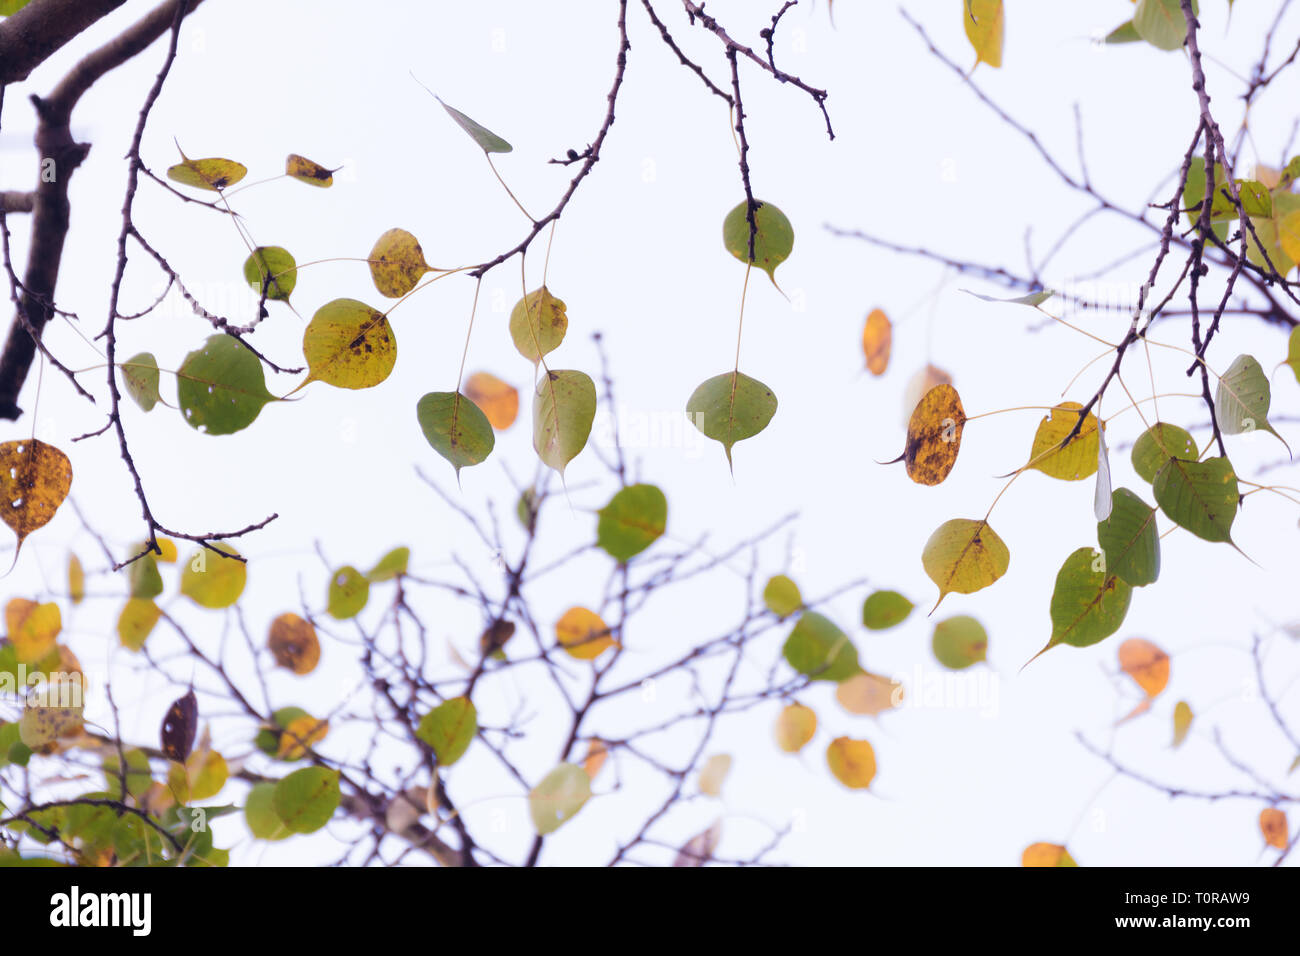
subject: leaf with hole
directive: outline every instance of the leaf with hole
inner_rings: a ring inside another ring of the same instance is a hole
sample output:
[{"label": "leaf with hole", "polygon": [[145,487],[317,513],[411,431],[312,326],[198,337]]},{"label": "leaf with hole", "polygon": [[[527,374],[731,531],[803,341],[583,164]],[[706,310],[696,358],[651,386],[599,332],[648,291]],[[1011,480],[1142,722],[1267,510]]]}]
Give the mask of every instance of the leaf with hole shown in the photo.
[{"label": "leaf with hole", "polygon": [[334,618],[344,620],[353,617],[365,607],[368,599],[370,583],[367,577],[351,566],[342,566],[331,575],[327,593],[327,611]]},{"label": "leaf with hole", "polygon": [[73,477],[70,461],[61,450],[38,439],[33,438],[0,443],[0,516],[17,536],[14,561],[26,537],[49,522],[69,493]]},{"label": "leaf with hole", "polygon": [[1087,414],[1079,431],[1066,445],[1061,444],[1077,424],[1082,406],[1075,402],[1066,402],[1053,408],[1045,419],[1040,422],[1034,437],[1029,460],[1025,467],[1038,470],[1054,478],[1069,481],[1082,480],[1094,475],[1098,466],[1099,450],[1098,421],[1091,411]]},{"label": "leaf with hole", "polygon": [[1171,458],[1179,458],[1194,462],[1200,457],[1196,443],[1190,434],[1179,426],[1158,422],[1140,435],[1132,447],[1131,460],[1135,470],[1146,482],[1153,482],[1161,467]]},{"label": "leaf with hole", "polygon": [[197,736],[198,720],[198,706],[196,696],[192,688],[186,694],[177,699],[169,706],[160,729],[160,740],[162,752],[169,760],[184,763],[189,756]]},{"label": "leaf with hole", "polygon": [[531,818],[538,835],[545,836],[554,832],[576,815],[591,797],[590,778],[582,767],[571,763],[562,763],[549,772],[529,793],[529,809]]},{"label": "leaf with hole", "polygon": [[219,334],[208,338],[203,346],[187,355],[177,374],[178,397],[182,415],[191,427],[211,435],[231,434],[247,427],[256,419],[264,406],[276,398],[266,388],[262,363],[248,348],[231,336]]}]

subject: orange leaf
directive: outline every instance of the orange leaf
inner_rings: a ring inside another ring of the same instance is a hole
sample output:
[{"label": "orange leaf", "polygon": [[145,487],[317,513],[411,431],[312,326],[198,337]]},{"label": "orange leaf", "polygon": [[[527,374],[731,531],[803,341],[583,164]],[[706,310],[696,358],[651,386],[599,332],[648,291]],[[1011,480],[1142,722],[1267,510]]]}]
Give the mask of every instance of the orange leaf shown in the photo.
[{"label": "orange leaf", "polygon": [[1131,638],[1121,644],[1118,654],[1121,669],[1136,681],[1149,698],[1154,698],[1167,686],[1170,673],[1170,659],[1164,651],[1150,641],[1138,638]]},{"label": "orange leaf", "polygon": [[867,369],[874,375],[879,376],[886,371],[890,358],[892,339],[892,326],[886,314],[881,309],[873,309],[867,317],[863,334],[863,346]]}]

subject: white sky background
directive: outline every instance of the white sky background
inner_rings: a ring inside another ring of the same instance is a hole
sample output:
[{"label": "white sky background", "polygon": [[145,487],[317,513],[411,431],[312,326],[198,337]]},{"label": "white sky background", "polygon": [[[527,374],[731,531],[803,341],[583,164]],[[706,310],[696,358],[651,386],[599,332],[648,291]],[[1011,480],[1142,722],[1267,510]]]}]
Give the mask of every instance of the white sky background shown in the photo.
[{"label": "white sky background", "polygon": [[[1039,255],[1084,205],[927,50],[893,5],[840,0],[832,30],[823,5],[800,4],[781,21],[777,63],[829,92],[835,142],[807,96],[742,67],[754,189],[793,220],[796,251],[777,273],[789,303],[756,273],[749,294],[740,368],[774,389],[781,407],[765,433],[736,446],[734,482],[718,445],[682,431],[671,446],[629,448],[637,475],[666,490],[672,541],[686,543],[706,530],[717,549],[799,510],[798,523],[763,550],[763,577],[787,569],[812,597],[858,577],[912,596],[919,610],[894,632],[863,631],[860,587],[823,609],[853,636],[870,671],[901,676],[914,699],[940,670],[928,650],[933,621],[970,612],[989,629],[990,707],[908,707],[877,720],[842,713],[828,685],[800,695],[822,718],[818,738],[798,758],[780,755],[770,737],[777,704],[722,722],[713,749],[736,757],[721,801],[697,799],[677,809],[660,838],[679,842],[726,814],[720,856],[745,855],[794,814],[802,823],[780,855],[801,864],[1013,864],[1031,841],[1066,842],[1080,864],[1249,864],[1262,859],[1257,804],[1173,801],[1111,774],[1074,741],[1078,729],[1145,772],[1175,784],[1223,789],[1250,784],[1216,754],[1210,728],[1269,780],[1281,780],[1294,756],[1251,695],[1250,633],[1295,616],[1297,506],[1273,495],[1251,495],[1234,528],[1235,540],[1257,563],[1178,531],[1164,540],[1160,582],[1136,593],[1121,633],[1090,649],[1059,648],[1018,672],[1049,637],[1048,601],[1064,556],[1095,541],[1092,485],[1024,475],[992,512],[992,524],[1011,549],[1010,572],[987,591],[948,597],[930,620],[935,591],[919,563],[926,537],[947,518],[983,516],[1007,473],[1025,461],[1038,417],[1029,410],[971,422],[955,473],[939,488],[917,487],[891,459],[904,443],[902,388],[927,360],[952,371],[968,414],[1059,401],[1062,387],[1099,349],[1068,329],[1038,330],[1040,313],[977,301],[959,288],[1008,295],[970,278],[944,278],[941,268],[826,234],[824,222],[1021,270],[1027,226]],[[329,192],[281,181],[241,193],[236,202],[259,243],[285,245],[299,260],[364,255],[386,228],[409,228],[436,266],[480,261],[517,243],[526,225],[474,148],[407,72],[515,145],[497,167],[533,214],[553,207],[573,171],[545,161],[590,142],[604,114],[616,49],[613,3],[265,3],[210,0],[186,23],[180,56],[151,119],[143,156],[158,173],[175,160],[174,135],[190,156],[227,155],[249,166],[249,181],[279,172],[288,151],[345,168]],[[191,531],[239,527],[279,511],[272,527],[239,543],[251,566],[242,606],[255,637],[303,591],[323,609],[327,571],[312,551],[364,568],[394,545],[408,544],[419,572],[448,576],[453,548],[487,575],[491,559],[414,473],[414,464],[454,489],[452,469],[423,442],[413,412],[420,394],[454,387],[473,284],[451,277],[394,312],[398,367],[381,387],[357,393],[311,384],[297,404],[269,405],[246,432],[216,439],[192,431],[174,410],[124,411],[137,463],[160,521]],[[634,3],[628,76],[601,160],[559,222],[547,283],[569,306],[570,334],[551,366],[599,371],[589,332],[604,332],[621,409],[628,418],[677,414],[698,382],[731,368],[743,267],[721,247],[721,218],[743,197],[725,107],[680,66]],[[1073,101],[1081,105],[1091,181],[1134,209],[1176,170],[1197,118],[1185,56],[1140,45],[1101,49],[1090,40],[1131,16],[1131,3],[1009,2],[1004,69],[978,69],[980,85],[1074,171]],[[73,220],[57,297],[93,335],[104,320],[130,128],[162,54],[162,43],[93,87],[74,114],[74,134],[95,144],[72,183]],[[526,406],[487,464],[462,472],[463,502],[478,511],[493,498],[514,542],[512,473],[526,479],[534,469],[527,403],[529,367],[510,344],[505,316],[520,292],[517,260],[486,278],[468,363],[520,386]],[[104,419],[47,369],[35,433],[72,455],[75,498],[98,530],[124,550],[143,530],[113,438],[69,444]],[[205,302],[232,309],[247,251],[226,221],[142,183],[135,221]],[[112,649],[125,582],[97,580],[100,598],[63,612],[70,645],[90,670],[113,659],[126,739],[151,743],[173,690]],[[745,562],[652,606],[626,636],[637,664],[673,656],[739,618]],[[1227,133],[1274,4],[1227,4],[1207,0],[1202,18],[1211,94]],[[634,774],[620,793],[596,799],[550,841],[542,862],[603,862],[647,795]],[[4,596],[61,593],[69,543],[93,566],[98,552],[69,507],[27,543]],[[589,540],[611,484],[589,450],[568,469],[574,512],[555,501],[543,521],[539,562]],[[524,801],[495,799],[506,787],[480,744],[451,777],[472,826],[505,820],[508,852],[529,842]],[[148,348],[173,370],[212,330],[181,306],[119,328],[119,356]],[[1173,654],[1173,678],[1149,715],[1114,729],[1138,698],[1135,686],[1114,676],[1118,644],[1145,635]],[[360,676],[351,649],[327,642],[323,667],[308,679],[269,674],[275,704],[329,711]],[[1148,240],[1118,218],[1097,217],[1055,261],[1057,285]],[[335,296],[382,304],[361,262],[304,269],[292,301],[305,318]],[[610,561],[592,555],[533,593],[541,621],[598,599]],[[1299,74],[1285,74],[1251,116],[1258,158],[1275,165],[1288,145]],[[338,855],[334,840],[258,844],[233,816],[217,832],[236,862],[314,862]],[[823,748],[840,733],[871,740],[880,770],[870,794],[845,791],[828,776]],[[15,94],[6,102],[0,188],[28,188],[34,166],[29,107]],[[1214,369],[1249,351],[1269,370],[1286,354],[1283,332],[1231,318],[1209,352]],[[964,65],[973,59],[955,1],[908,4],[940,47]],[[892,366],[880,380],[861,372],[861,321],[874,305],[896,320]],[[720,82],[728,76],[720,44],[666,1],[658,5],[679,43]],[[48,92],[79,54],[149,9],[131,4],[34,74],[25,91]],[[1286,714],[1300,723],[1297,645],[1274,634],[1267,662]],[[481,626],[477,609],[426,601],[431,634],[470,650]],[[277,305],[253,342],[286,365],[300,359],[302,322]],[[708,7],[736,37],[752,44],[779,4],[715,2]],[[554,764],[559,713],[539,714],[537,739],[512,751],[536,778]],[[1115,484],[1151,496],[1118,450],[1142,429],[1130,410],[1108,429]],[[1286,454],[1270,435],[1227,438],[1238,475]],[[475,697],[485,721],[508,714],[522,688],[509,679],[484,681]],[[123,310],[144,306],[159,289],[152,265],[134,254]],[[61,322],[46,340],[70,365],[94,365],[96,355]],[[1154,356],[1161,391],[1190,391],[1184,355]],[[1169,751],[1173,704],[1185,698],[1199,718],[1185,747]],[[1294,413],[1300,389],[1287,369],[1274,376],[1274,414]],[[221,614],[182,609],[205,647],[219,642]],[[1188,426],[1207,420],[1196,400],[1162,401],[1163,418]],[[1066,397],[1087,401],[1110,360],[1093,365]],[[1080,319],[1114,341],[1128,321],[1114,314]],[[248,749],[243,725],[215,744],[231,758]],[[1140,284],[1152,260],[1142,255],[1113,278]],[[366,738],[338,727],[329,741],[343,752]],[[1276,41],[1285,56],[1300,26],[1293,12]],[[15,261],[25,261],[24,218],[14,216]],[[1155,338],[1185,343],[1186,329],[1169,321]],[[1135,354],[1125,381],[1150,392]],[[31,434],[31,414],[5,430],[6,439]],[[542,245],[530,259],[529,289],[539,284]],[[35,375],[19,403],[35,408]]]}]

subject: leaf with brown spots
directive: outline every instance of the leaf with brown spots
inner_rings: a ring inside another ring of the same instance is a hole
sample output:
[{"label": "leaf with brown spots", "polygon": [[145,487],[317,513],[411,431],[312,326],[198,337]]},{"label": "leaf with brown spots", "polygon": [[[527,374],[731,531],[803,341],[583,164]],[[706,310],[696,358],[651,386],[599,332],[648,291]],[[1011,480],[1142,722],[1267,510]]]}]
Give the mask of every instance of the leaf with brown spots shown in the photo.
[{"label": "leaf with brown spots", "polygon": [[361,389],[376,386],[387,378],[396,363],[396,340],[385,314],[357,300],[342,298],[327,303],[316,312],[304,333],[303,349],[309,368],[308,377],[294,392],[315,379],[340,388]]},{"label": "leaf with brown spots", "polygon": [[373,247],[368,258],[373,281],[378,291],[386,297],[399,298],[405,295],[415,287],[421,277],[432,269],[425,260],[421,245],[413,234],[400,228],[393,228],[382,234]]},{"label": "leaf with brown spots", "polygon": [[909,423],[905,450],[894,462],[905,461],[908,476],[916,483],[926,485],[937,485],[946,478],[954,466],[958,454],[966,416],[957,391],[950,384],[940,384],[931,389],[916,406]]},{"label": "leaf with brown spots", "polygon": [[207,158],[192,160],[181,151],[182,162],[168,168],[167,177],[176,182],[192,187],[210,191],[220,191],[242,180],[246,176],[248,169],[242,164],[225,158]]},{"label": "leaf with brown spots", "polygon": [[286,175],[290,177],[311,185],[326,188],[332,185],[332,173],[338,169],[332,170],[298,154],[289,154],[286,160]]},{"label": "leaf with brown spots", "polygon": [[57,448],[36,438],[0,443],[0,515],[17,536],[14,561],[26,537],[49,522],[69,492],[72,480],[72,469],[68,457]]},{"label": "leaf with brown spots", "polygon": [[273,620],[269,631],[268,646],[278,666],[286,668],[300,676],[311,673],[318,664],[320,657],[320,644],[312,623],[293,613],[283,613]]}]

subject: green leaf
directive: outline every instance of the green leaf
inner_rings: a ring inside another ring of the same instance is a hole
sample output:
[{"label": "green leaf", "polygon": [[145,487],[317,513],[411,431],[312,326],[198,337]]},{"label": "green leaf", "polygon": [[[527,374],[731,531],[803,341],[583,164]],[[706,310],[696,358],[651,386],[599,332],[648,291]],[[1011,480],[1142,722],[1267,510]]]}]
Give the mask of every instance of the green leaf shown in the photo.
[{"label": "green leaf", "polygon": [[433,392],[423,396],[417,404],[417,418],[422,432],[432,448],[453,465],[458,476],[462,467],[479,464],[489,456],[495,445],[494,432],[486,415],[474,402],[460,392]]},{"label": "green leaf", "polygon": [[1118,488],[1112,494],[1112,509],[1109,517],[1098,524],[1098,541],[1104,555],[1106,569],[1131,586],[1139,587],[1154,583],[1158,578],[1160,567],[1160,542],[1155,517],[1155,511],[1138,496],[1126,488]]},{"label": "green leaf", "polygon": [[383,233],[376,242],[368,257],[372,279],[378,291],[386,297],[399,298],[410,292],[417,284],[420,278],[432,269],[425,260],[421,245],[413,234],[403,229],[393,228]]},{"label": "green leaf", "polygon": [[946,668],[958,670],[986,660],[988,637],[984,627],[974,617],[958,615],[937,623],[932,636],[932,651],[937,661]]},{"label": "green leaf", "polygon": [[[146,553],[128,566],[128,578],[131,598],[152,599],[162,594],[165,588],[154,555]],[[143,549],[143,544],[136,544],[132,550],[133,555]]]},{"label": "green leaf", "polygon": [[534,404],[534,424],[533,435],[534,447],[543,462],[563,475],[566,466],[586,445],[594,419],[597,402],[596,389],[590,377],[581,371],[571,370],[551,370],[544,373],[537,387]]},{"label": "green leaf", "polygon": [[296,770],[276,784],[272,797],[272,805],[275,812],[287,829],[296,833],[310,833],[320,829],[330,820],[340,801],[339,771],[317,766]]},{"label": "green leaf", "polygon": [[0,0],[0,16],[10,16],[27,5],[31,0]]},{"label": "green leaf", "polygon": [[1300,324],[1291,330],[1288,340],[1288,355],[1285,363],[1290,367],[1298,382],[1300,382]]},{"label": "green leaf", "polygon": [[327,599],[327,610],[330,615],[341,620],[351,618],[361,611],[367,603],[370,583],[368,579],[352,566],[345,566],[340,568],[331,575]]},{"label": "green leaf", "polygon": [[764,605],[779,618],[783,619],[789,617],[802,607],[802,596],[796,583],[786,575],[775,575],[768,580],[763,592]]},{"label": "green leaf", "polygon": [[1238,356],[1219,380],[1215,397],[1216,419],[1222,432],[1226,434],[1239,434],[1262,429],[1271,433],[1286,443],[1267,420],[1271,401],[1271,389],[1269,381],[1258,361],[1248,354]]},{"label": "green leaf", "polygon": [[245,820],[250,830],[255,838],[270,841],[282,840],[290,835],[291,831],[286,827],[273,807],[276,782],[264,781],[253,785],[246,798],[244,810]]},{"label": "green leaf", "polygon": [[139,651],[161,616],[161,610],[152,599],[129,598],[125,604],[119,616],[116,629],[121,645],[132,651]]},{"label": "green leaf", "polygon": [[667,517],[667,501],[662,491],[652,484],[636,484],[621,489],[598,514],[597,544],[618,562],[625,562],[646,549],[665,532]]},{"label": "green leaf", "polygon": [[1197,462],[1171,457],[1160,470],[1153,481],[1153,493],[1162,511],[1177,524],[1207,541],[1231,543],[1231,528],[1239,501],[1237,479],[1228,458],[1216,457]]},{"label": "green leaf", "polygon": [[890,590],[878,590],[869,595],[864,601],[862,613],[862,622],[865,627],[872,630],[882,630],[891,628],[901,623],[909,616],[915,605],[899,592]]},{"label": "green leaf", "polygon": [[922,561],[926,573],[939,588],[939,596],[935,608],[948,593],[973,593],[992,584],[1007,571],[1010,557],[1008,548],[985,520],[953,519],[944,523],[930,536],[923,550]]},{"label": "green leaf", "polygon": [[[1271,217],[1273,212],[1272,198],[1268,188],[1258,181],[1237,179],[1235,183],[1242,209],[1250,216]],[[1216,182],[1215,194],[1211,204],[1211,220],[1220,220],[1231,221],[1239,219],[1240,214],[1228,186],[1220,180]]]},{"label": "green leaf", "polygon": [[736,442],[752,437],[764,430],[776,412],[777,400],[773,392],[764,384],[737,371],[732,371],[708,379],[695,390],[688,401],[686,411],[692,423],[706,436],[722,444],[730,467],[732,463],[731,450]]},{"label": "green leaf", "polygon": [[192,427],[211,435],[231,434],[245,428],[255,420],[265,404],[276,399],[266,388],[261,361],[239,341],[228,335],[218,334],[209,337],[201,348],[188,354],[177,374],[179,404],[186,422]]},{"label": "green leaf", "polygon": [[267,299],[287,302],[296,284],[296,262],[293,256],[282,247],[272,246],[270,247],[257,247],[246,260],[243,267],[243,273],[246,280],[260,297],[265,286]]},{"label": "green leaf", "polygon": [[750,255],[750,226],[747,214],[747,203],[743,201],[729,212],[724,220],[723,229],[724,244],[728,252],[744,263],[752,263],[765,271],[775,286],[774,272],[776,268],[789,257],[793,249],[794,235],[792,225],[782,211],[773,204],[756,200],[756,208],[754,212],[755,233],[752,259]]},{"label": "green leaf", "polygon": [[1130,603],[1132,588],[1117,576],[1100,569],[1104,564],[1104,557],[1092,548],[1084,547],[1076,550],[1068,557],[1057,575],[1050,606],[1050,615],[1053,627],[1051,638],[1040,654],[1054,646],[1063,643],[1078,647],[1093,645],[1116,632],[1122,624]]},{"label": "green leaf", "polygon": [[560,345],[565,337],[568,322],[565,302],[551,295],[548,288],[544,286],[527,294],[513,307],[509,322],[510,334],[517,350],[536,366],[542,356],[548,354]]},{"label": "green leaf", "polygon": [[433,749],[441,766],[451,766],[465,753],[477,732],[476,710],[469,698],[462,696],[445,701],[424,716],[420,721],[416,733],[417,737]]},{"label": "green leaf", "polygon": [[362,389],[375,386],[386,380],[395,365],[397,348],[394,334],[385,314],[357,300],[343,298],[333,300],[317,310],[304,333],[303,349],[309,368],[308,376],[296,391],[312,381],[321,381],[339,388]]},{"label": "green leaf", "polygon": [[247,168],[242,164],[225,158],[208,158],[192,160],[185,156],[182,150],[182,162],[168,168],[167,173],[168,178],[181,184],[209,191],[220,191],[242,180],[247,175]]},{"label": "green leaf", "polygon": [[848,637],[830,620],[819,613],[808,611],[801,615],[791,631],[783,647],[783,655],[793,669],[815,680],[841,681],[853,676],[860,670],[857,650]]},{"label": "green leaf", "polygon": [[402,546],[393,549],[383,556],[370,571],[366,572],[366,578],[372,583],[387,581],[407,573],[410,551],[408,547]]},{"label": "green leaf", "polygon": [[[1206,190],[1206,168],[1203,156],[1193,156],[1189,165],[1188,174],[1184,187],[1183,200],[1185,221],[1189,228],[1195,226],[1199,219],[1199,214]],[[1212,224],[1212,230],[1215,236],[1221,240],[1226,240],[1229,226],[1226,222],[1220,221]],[[1214,179],[1217,187],[1224,183],[1226,176],[1221,166],[1217,162],[1214,166]]]},{"label": "green leaf", "polygon": [[1157,473],[1169,458],[1178,458],[1194,461],[1200,458],[1196,443],[1190,434],[1179,426],[1158,422],[1137,438],[1132,449],[1131,458],[1134,469],[1144,481],[1153,482]]},{"label": "green leaf", "polygon": [[1108,44],[1119,44],[1135,42],[1139,42],[1143,39],[1137,32],[1132,20],[1130,19],[1113,30],[1104,38],[1104,42]]},{"label": "green leaf", "polygon": [[[1183,46],[1187,33],[1187,25],[1178,0],[1138,0],[1133,19],[1134,28],[1140,37],[1160,50],[1178,50]],[[1193,14],[1198,12],[1197,0],[1192,0]]]},{"label": "green leaf", "polygon": [[149,352],[141,352],[119,365],[127,393],[145,412],[150,412],[160,399],[160,373],[155,356]]},{"label": "green leaf", "polygon": [[227,543],[221,542],[222,555],[202,547],[192,555],[182,574],[180,588],[181,592],[202,607],[213,609],[229,607],[236,603],[245,586],[247,577],[247,564],[237,558],[239,553]]},{"label": "green leaf", "polygon": [[1056,294],[1053,290],[1045,289],[1014,297],[1004,298],[990,296],[981,294],[965,288],[961,290],[975,297],[987,302],[994,303],[1018,304],[1035,307],[1046,301]]},{"label": "green leaf", "polygon": [[529,810],[535,829],[539,835],[544,836],[553,832],[576,815],[591,796],[590,778],[582,767],[574,764],[562,763],[549,772],[533,789],[529,796]]},{"label": "green leaf", "polygon": [[474,141],[486,153],[498,152],[503,153],[511,152],[513,148],[510,143],[481,125],[463,113],[447,104],[435,95],[438,101],[452,118]]}]

